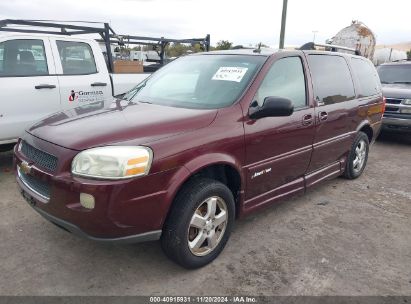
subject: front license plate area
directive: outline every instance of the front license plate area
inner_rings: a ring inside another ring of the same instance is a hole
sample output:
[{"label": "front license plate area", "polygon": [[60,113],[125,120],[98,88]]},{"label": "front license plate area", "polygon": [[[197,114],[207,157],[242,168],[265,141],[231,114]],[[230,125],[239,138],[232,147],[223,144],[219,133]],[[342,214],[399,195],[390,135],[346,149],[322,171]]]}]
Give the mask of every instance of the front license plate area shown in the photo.
[{"label": "front license plate area", "polygon": [[36,202],[34,198],[29,194],[23,190],[21,192],[22,197],[26,200],[26,202],[33,206],[37,203]]}]

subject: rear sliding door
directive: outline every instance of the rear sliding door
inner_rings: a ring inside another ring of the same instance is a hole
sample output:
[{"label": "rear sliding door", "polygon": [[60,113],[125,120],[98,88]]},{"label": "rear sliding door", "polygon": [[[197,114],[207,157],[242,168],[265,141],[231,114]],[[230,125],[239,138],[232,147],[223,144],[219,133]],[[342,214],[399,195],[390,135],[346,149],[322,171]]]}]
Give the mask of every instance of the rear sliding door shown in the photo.
[{"label": "rear sliding door", "polygon": [[[351,101],[355,101],[355,92],[352,77],[346,59],[342,56],[337,55],[309,54],[308,61],[311,72],[313,84],[314,97],[316,105],[315,111],[316,121],[315,137],[313,147],[313,153],[308,172],[322,169],[320,175],[313,177],[313,181],[328,176],[338,174],[340,170],[340,161],[345,157],[351,146],[353,133],[352,126],[349,115],[350,109],[352,105]],[[310,178],[308,178],[308,185],[310,185]]]}]

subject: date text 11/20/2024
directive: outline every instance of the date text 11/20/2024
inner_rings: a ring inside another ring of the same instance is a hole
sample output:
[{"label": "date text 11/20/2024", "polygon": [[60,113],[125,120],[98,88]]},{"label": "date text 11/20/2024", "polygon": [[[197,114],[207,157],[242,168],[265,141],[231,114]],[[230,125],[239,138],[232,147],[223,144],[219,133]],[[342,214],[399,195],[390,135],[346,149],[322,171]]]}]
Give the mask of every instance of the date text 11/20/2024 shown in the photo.
[{"label": "date text 11/20/2024", "polygon": [[241,296],[233,296],[229,297],[225,296],[197,296],[193,297],[187,296],[170,296],[172,297],[164,296],[150,297],[150,303],[256,303],[258,302],[255,297]]}]

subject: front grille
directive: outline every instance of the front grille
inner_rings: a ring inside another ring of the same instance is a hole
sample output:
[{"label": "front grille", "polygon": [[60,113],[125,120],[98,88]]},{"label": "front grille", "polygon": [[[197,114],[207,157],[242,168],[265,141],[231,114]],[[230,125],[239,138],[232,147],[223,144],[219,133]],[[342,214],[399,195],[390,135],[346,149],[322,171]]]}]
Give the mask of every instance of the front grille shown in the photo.
[{"label": "front grille", "polygon": [[24,141],[23,140],[21,148],[21,152],[31,161],[38,166],[43,168],[52,172],[55,172],[57,168],[58,158],[50,154],[40,150],[30,145]]},{"label": "front grille", "polygon": [[48,200],[50,197],[50,186],[48,183],[41,180],[33,176],[26,174],[19,169],[18,170],[18,174],[22,182],[31,190],[42,196],[44,198]]},{"label": "front grille", "polygon": [[386,103],[389,104],[401,104],[401,103],[403,99],[391,98],[386,98]]},{"label": "front grille", "polygon": [[399,112],[399,108],[398,107],[394,107],[392,106],[386,105],[385,112],[397,113]]},{"label": "front grille", "polygon": [[395,98],[386,98],[386,105],[385,112],[392,113],[399,113],[399,108],[403,99]]}]

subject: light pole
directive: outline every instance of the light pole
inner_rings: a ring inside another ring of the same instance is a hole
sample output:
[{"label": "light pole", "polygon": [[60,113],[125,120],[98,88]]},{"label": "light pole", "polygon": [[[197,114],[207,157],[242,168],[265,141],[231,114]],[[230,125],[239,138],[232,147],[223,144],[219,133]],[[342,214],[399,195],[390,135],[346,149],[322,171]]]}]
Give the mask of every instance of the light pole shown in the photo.
[{"label": "light pole", "polygon": [[285,28],[286,24],[287,6],[288,0],[283,0],[282,18],[281,23],[280,41],[279,45],[279,49],[283,49],[284,48],[284,44]]}]

